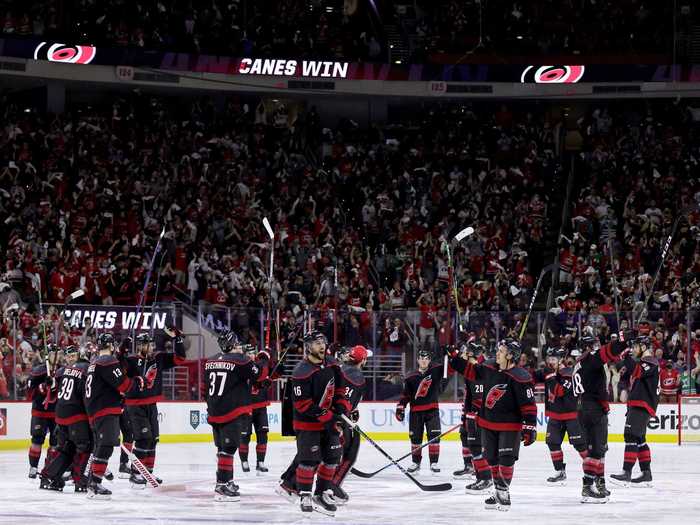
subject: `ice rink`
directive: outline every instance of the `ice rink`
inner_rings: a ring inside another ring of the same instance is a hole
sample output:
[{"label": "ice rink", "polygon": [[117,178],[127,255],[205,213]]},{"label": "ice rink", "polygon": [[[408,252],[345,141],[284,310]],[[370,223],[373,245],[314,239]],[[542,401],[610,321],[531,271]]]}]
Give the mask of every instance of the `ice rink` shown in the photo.
[{"label": "ice rink", "polygon": [[[459,441],[442,443],[441,460],[442,474],[434,476],[427,473],[426,456],[420,478],[423,482],[453,481],[452,492],[424,493],[393,467],[368,480],[349,475],[345,487],[351,497],[349,504],[339,509],[334,519],[315,513],[309,517],[302,516],[300,509],[273,493],[279,474],[293,457],[293,442],[270,442],[268,456],[269,474],[264,477],[242,473],[236,457],[235,475],[241,494],[240,503],[214,503],[213,498],[215,459],[213,443],[163,444],[158,447],[156,473],[164,479],[164,489],[139,491],[131,490],[127,480],[104,481],[114,494],[111,501],[93,501],[67,487],[64,493],[39,491],[37,481],[27,479],[27,454],[23,451],[0,451],[0,523],[25,524],[29,523],[90,525],[123,524],[308,523],[366,524],[444,524],[520,522],[524,525],[594,523],[634,524],[647,523],[697,523],[700,518],[700,446],[679,447],[669,444],[652,444],[654,488],[625,489],[611,486],[611,501],[605,505],[581,505],[579,501],[581,487],[580,460],[572,447],[564,446],[569,482],[565,487],[548,487],[544,479],[553,472],[548,451],[543,441],[522,449],[511,491],[513,509],[508,513],[483,509],[483,498],[464,494],[464,481],[451,479],[451,472],[461,464]],[[363,442],[357,467],[367,472],[386,464],[382,456],[368,443]],[[612,443],[606,461],[607,474],[618,472],[621,467],[623,443]],[[397,457],[409,451],[407,442],[384,442],[386,449]],[[118,453],[116,449],[109,467],[117,471]]]}]

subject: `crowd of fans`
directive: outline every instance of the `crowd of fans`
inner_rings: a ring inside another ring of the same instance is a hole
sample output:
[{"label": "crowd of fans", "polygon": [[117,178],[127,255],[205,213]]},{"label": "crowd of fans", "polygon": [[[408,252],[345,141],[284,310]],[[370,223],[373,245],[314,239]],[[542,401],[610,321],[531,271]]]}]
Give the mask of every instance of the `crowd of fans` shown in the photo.
[{"label": "crowd of fans", "polygon": [[267,56],[325,58],[339,57],[348,59],[384,61],[386,48],[379,30],[372,30],[377,26],[370,23],[364,8],[352,12],[344,11],[341,2],[326,4],[305,0],[211,0],[196,2],[185,1],[151,0],[84,0],[80,1],[54,0],[26,3],[9,0],[0,2],[4,18],[3,34],[27,36],[33,35],[59,39],[74,43],[111,47],[125,47],[234,56]]},{"label": "crowd of fans", "polygon": [[200,2],[155,0],[128,2],[121,0],[45,0],[28,4],[14,0],[0,1],[3,16],[3,34],[29,36],[33,35],[101,46],[128,47],[237,56],[259,56],[337,58],[366,61],[388,62],[395,42],[387,38],[385,27],[399,26],[401,37],[413,52],[411,62],[463,60],[480,43],[478,53],[496,57],[519,55],[617,56],[633,54],[672,60],[675,34],[679,50],[683,51],[682,38],[697,17],[697,7],[691,2],[644,2],[640,0],[571,0],[554,4],[551,0],[522,1],[504,0],[432,0],[373,2],[294,0],[209,0]]},{"label": "crowd of fans", "polygon": [[436,55],[444,54],[460,56],[476,47],[481,34],[483,47],[479,52],[507,55],[562,55],[593,56],[641,54],[671,56],[673,44],[674,31],[679,31],[683,24],[694,15],[692,2],[678,2],[676,24],[674,29],[673,2],[646,2],[635,0],[574,0],[559,2],[548,0],[525,1],[502,0],[449,0],[435,1],[419,0],[416,4],[415,18],[403,16],[408,31],[418,36],[415,61],[428,58],[440,60]]},{"label": "crowd of fans", "polygon": [[[73,290],[83,289],[85,304],[131,305],[184,298],[252,342],[261,345],[260,313],[270,304],[279,311],[283,346],[296,340],[304,318],[343,344],[365,343],[386,356],[404,356],[410,368],[414,349],[454,343],[457,330],[455,295],[466,331],[488,347],[506,336],[518,337],[540,268],[545,264],[547,239],[560,229],[549,208],[561,195],[561,139],[569,127],[580,134],[583,151],[577,169],[588,170],[575,200],[568,243],[560,252],[562,297],[554,304],[543,335],[545,346],[573,347],[582,329],[594,330],[604,340],[617,326],[606,252],[603,204],[607,202],[620,221],[615,247],[622,316],[627,318],[641,299],[648,263],[627,266],[623,263],[642,241],[667,235],[666,218],[653,227],[657,212],[640,210],[624,200],[632,195],[647,207],[651,193],[672,216],[695,192],[682,171],[698,157],[694,123],[684,105],[676,104],[675,114],[662,104],[651,106],[648,114],[609,115],[604,109],[586,113],[578,123],[566,123],[557,112],[527,104],[507,106],[428,105],[386,125],[364,128],[346,119],[333,128],[322,128],[317,110],[283,102],[227,100],[220,108],[211,100],[171,100],[136,94],[101,109],[87,108],[64,115],[43,115],[5,104],[0,142],[0,222],[4,273],[0,285],[5,382],[25,378],[35,353],[44,345],[35,285],[47,303],[62,303]],[[700,342],[692,337],[691,363],[682,362],[695,321],[685,317],[694,289],[675,286],[693,265],[696,242],[683,230],[672,247],[674,271],[664,273],[656,288],[669,298],[668,303],[650,305],[651,313],[641,325],[653,335],[663,357],[685,371],[695,368]],[[87,337],[82,328],[65,326],[58,309],[47,309],[48,334],[61,344]],[[454,272],[451,276],[444,242],[467,224],[475,225],[476,233],[452,249]],[[276,232],[273,284],[268,279],[270,243],[261,218],[268,217]],[[156,239],[163,228],[165,232],[153,277],[142,296]],[[538,367],[543,356],[528,349],[522,364]],[[654,262],[658,249],[647,255]]]}]

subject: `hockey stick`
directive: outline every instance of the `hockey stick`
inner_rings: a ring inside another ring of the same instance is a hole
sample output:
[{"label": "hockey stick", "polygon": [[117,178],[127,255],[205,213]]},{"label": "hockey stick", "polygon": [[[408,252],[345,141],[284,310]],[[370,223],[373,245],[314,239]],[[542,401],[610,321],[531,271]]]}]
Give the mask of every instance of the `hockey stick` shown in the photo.
[{"label": "hockey stick", "polygon": [[420,482],[395,460],[383,449],[353,421],[343,414],[341,416],[344,421],[353,428],[382,454],[386,458],[394,465],[415,484],[422,490],[431,492],[448,491],[452,489],[452,484],[448,483],[444,483],[435,485],[426,485]]},{"label": "hockey stick", "polygon": [[529,305],[525,320],[523,322],[519,335],[519,341],[522,341],[524,334],[525,333],[538,292],[544,277],[548,272],[553,271],[558,267],[558,263],[555,263],[544,267],[541,271]]},{"label": "hockey stick", "polygon": [[[426,447],[450,433],[458,429],[463,425],[461,423],[452,427],[438,436],[433,438],[422,445],[417,449],[412,451],[397,459],[396,458],[396,462],[399,462],[411,456],[415,451],[420,450]],[[389,463],[381,468],[375,471],[370,473],[365,473],[354,468],[350,469],[353,474],[359,477],[367,479],[372,477],[376,475],[386,469],[392,466],[395,463]]]},{"label": "hockey stick", "polygon": [[263,217],[263,225],[270,239],[270,263],[268,279],[268,294],[267,317],[265,340],[265,349],[269,349],[270,339],[272,307],[272,283],[273,275],[274,253],[274,233],[267,217]]},{"label": "hockey stick", "polygon": [[620,324],[619,301],[619,294],[616,277],[615,270],[615,263],[613,245],[613,240],[611,235],[608,239],[608,244],[610,260],[611,271],[611,275],[613,283],[613,287],[615,304],[615,309],[617,325],[617,330],[620,331]]},{"label": "hockey stick", "polygon": [[[457,314],[458,327],[460,333],[465,331],[462,318],[462,314],[459,302],[459,296],[455,276],[455,271],[452,258],[451,244],[460,242],[464,239],[472,235],[475,231],[473,227],[470,226],[463,229],[455,235],[451,243],[445,242],[444,247],[446,251],[448,259],[448,269],[451,286]],[[443,379],[447,379],[448,373],[448,361],[446,355],[443,362]]]},{"label": "hockey stick", "polygon": [[135,337],[136,328],[143,310],[148,287],[154,266],[155,261],[165,234],[165,226],[164,226],[159,236],[150,262],[143,289],[133,326],[131,327],[132,349],[132,353],[135,353]]},{"label": "hockey stick", "polygon": [[653,296],[653,291],[659,277],[669,251],[671,244],[673,238],[682,218],[686,217],[691,211],[698,209],[698,203],[684,208],[683,208],[674,222],[672,229],[664,245],[659,265],[652,282],[649,293],[644,299],[644,303],[639,316],[632,328],[636,325],[637,327],[647,312],[647,306],[649,298]]},{"label": "hockey stick", "polygon": [[153,488],[159,488],[160,486],[158,482],[150,472],[135,455],[132,451],[127,448],[123,443],[120,443],[120,447],[128,456],[130,460],[132,465],[136,467],[137,471],[142,475],[149,485]]}]

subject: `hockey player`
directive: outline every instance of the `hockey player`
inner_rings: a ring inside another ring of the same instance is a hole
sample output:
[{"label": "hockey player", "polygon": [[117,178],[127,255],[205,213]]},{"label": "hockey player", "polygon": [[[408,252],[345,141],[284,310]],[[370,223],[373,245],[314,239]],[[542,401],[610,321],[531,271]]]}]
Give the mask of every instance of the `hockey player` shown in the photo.
[{"label": "hockey player", "polygon": [[[461,356],[455,355],[450,362],[451,368],[465,377],[465,397],[463,409],[464,424],[460,430],[460,436],[463,448],[468,447],[468,453],[472,458],[473,471],[477,481],[468,484],[465,488],[466,492],[472,494],[482,494],[493,486],[491,469],[483,453],[481,434],[481,430],[478,423],[478,415],[482,407],[483,393],[483,381],[474,375],[472,379],[467,378],[465,374],[470,360],[479,361],[484,354],[484,348],[480,345],[470,343],[464,348]],[[465,459],[465,470],[453,473],[456,478],[468,476],[467,461]]]},{"label": "hockey player", "polygon": [[[341,365],[341,370],[346,389],[344,394],[350,405],[350,419],[356,423],[359,419],[358,406],[362,399],[366,388],[366,382],[362,369],[367,364],[367,359],[374,354],[362,345],[358,345],[351,348],[349,352],[344,355],[345,364]],[[349,496],[342,488],[343,481],[356,461],[359,452],[360,442],[360,435],[351,428],[344,420],[341,424],[342,432],[341,442],[343,447],[342,460],[333,478],[332,488],[336,504],[343,505],[348,502]]]},{"label": "hockey player", "polygon": [[[342,452],[339,430],[337,424],[343,415],[348,415],[351,407],[345,396],[345,387],[340,367],[336,359],[326,353],[327,340],[321,332],[313,331],[304,338],[305,346],[305,357],[295,368],[292,377],[293,424],[296,435],[297,451],[296,486],[299,492],[301,512],[316,511],[333,517],[337,509],[331,486]],[[315,477],[317,486],[311,495]]]},{"label": "hockey player", "polygon": [[[486,458],[491,468],[496,494],[487,498],[484,505],[488,509],[509,510],[511,503],[509,489],[518,455],[521,439],[527,447],[536,441],[536,417],[537,413],[531,376],[527,371],[517,366],[521,353],[520,344],[514,340],[505,340],[498,344],[495,362],[489,361],[479,365],[473,357],[464,369],[464,375],[469,380],[481,380],[483,384],[482,405],[478,418],[478,423],[482,430],[482,442]],[[459,357],[452,347],[445,347],[451,358],[451,366],[456,370],[463,366]]]},{"label": "hockey player", "polygon": [[565,364],[566,352],[562,349],[549,348],[546,354],[545,369],[534,371],[534,381],[545,383],[545,415],[548,419],[546,435],[546,443],[549,448],[555,474],[547,479],[548,483],[556,485],[566,485],[566,474],[562,444],[565,434],[568,434],[569,443],[577,450],[584,460],[588,453],[585,439],[578,421],[577,404],[572,387],[572,369]]},{"label": "hockey player", "polygon": [[[148,387],[142,390],[128,392],[125,397],[126,410],[129,417],[134,438],[133,453],[152,474],[154,466],[156,453],[156,447],[159,440],[159,428],[157,402],[163,401],[163,371],[171,369],[176,366],[186,364],[184,342],[183,338],[174,328],[170,328],[165,331],[173,339],[174,353],[162,352],[154,352],[153,338],[147,333],[140,333],[136,338],[136,354],[127,358],[127,376],[132,377],[143,375],[148,378]],[[146,481],[133,464],[129,480],[134,488],[141,489],[146,488]]]},{"label": "hockey player", "polygon": [[217,448],[217,465],[215,495],[215,501],[240,501],[239,487],[233,481],[233,460],[240,441],[242,416],[251,414],[251,386],[267,378],[268,370],[266,361],[260,367],[243,353],[243,348],[234,332],[225,332],[219,336],[218,341],[221,352],[207,360],[205,364],[205,381],[204,385],[208,411],[208,421],[212,428],[215,444]]},{"label": "hockey player", "polygon": [[[650,449],[646,441],[647,424],[650,418],[655,416],[659,400],[660,386],[658,362],[654,356],[650,338],[645,336],[636,339],[632,347],[632,352],[625,357],[624,362],[626,368],[632,371],[624,433],[625,445],[623,473],[610,475],[614,483],[624,486],[646,486],[650,487],[652,482]],[[642,475],[635,478],[631,478],[631,472],[638,459]]]},{"label": "hockey player", "polygon": [[46,362],[34,366],[27,383],[27,397],[32,403],[30,432],[31,438],[31,444],[29,450],[29,478],[33,479],[37,478],[41,450],[47,433],[51,434],[49,440],[50,447],[47,453],[46,461],[50,461],[54,457],[57,439],[55,420],[56,388],[56,382],[51,371],[56,368],[59,357],[59,348],[54,344],[49,344],[47,348],[48,352]]},{"label": "hockey player", "polygon": [[[123,398],[122,403],[123,410],[119,417],[119,424],[123,448],[120,447],[120,464],[118,473],[119,479],[128,479],[131,477],[130,454],[133,450],[134,439],[131,421],[127,410],[125,401]],[[121,340],[117,356],[120,361],[123,368],[127,368],[126,357],[133,347],[132,338],[127,336]],[[109,480],[109,470],[105,477]]]},{"label": "hockey player", "polygon": [[89,364],[87,349],[79,349],[72,345],[65,348],[66,365],[57,371],[56,378],[58,386],[55,420],[60,429],[56,454],[41,473],[41,481],[40,488],[44,489],[62,491],[64,486],[63,473],[72,465],[72,477],[76,492],[87,492],[87,480],[85,470],[92,447],[92,433],[90,429],[84,399],[84,386]]},{"label": "hockey player", "polygon": [[597,339],[589,335],[584,335],[580,340],[582,353],[578,358],[573,370],[572,377],[574,395],[577,397],[578,421],[586,438],[588,454],[583,463],[583,472],[582,503],[607,503],[610,493],[605,486],[604,471],[604,457],[607,445],[607,433],[609,408],[607,382],[604,365],[617,361],[624,348],[624,334],[621,341],[617,338],[602,347]]},{"label": "hockey player", "polygon": [[105,475],[109,459],[115,446],[119,446],[119,416],[122,412],[122,395],[133,390],[141,390],[148,386],[148,380],[141,376],[128,377],[113,354],[115,350],[113,334],[104,332],[98,338],[98,355],[88,366],[84,389],[86,409],[94,435],[94,454],[91,474],[88,483],[88,497],[96,499],[111,499],[111,491],[102,486],[102,480]]},{"label": "hockey player", "polygon": [[[267,408],[270,404],[268,396],[270,381],[266,380],[261,383],[253,385],[251,391],[251,416],[245,416],[241,423],[241,436],[240,445],[238,450],[243,472],[249,472],[250,468],[248,460],[249,446],[253,429],[255,430],[256,440],[256,471],[258,475],[266,473],[270,470],[265,465],[269,428]],[[249,358],[255,361],[261,368],[265,363],[269,363],[270,370],[274,367],[274,363],[270,361],[269,353],[265,351],[258,352],[254,345],[244,345],[244,351]],[[269,379],[276,379],[276,376]]]},{"label": "hockey player", "polygon": [[[411,474],[419,471],[422,458],[422,454],[420,449],[425,431],[428,441],[441,434],[438,399],[446,384],[443,378],[443,368],[441,364],[431,364],[432,354],[428,351],[422,350],[417,354],[418,369],[405,378],[403,391],[396,408],[395,416],[398,421],[404,422],[406,405],[410,404],[409,425],[409,437],[411,443],[413,464],[407,469]],[[439,439],[428,446],[430,467],[431,472],[439,474],[440,470],[438,465],[440,448]]]}]

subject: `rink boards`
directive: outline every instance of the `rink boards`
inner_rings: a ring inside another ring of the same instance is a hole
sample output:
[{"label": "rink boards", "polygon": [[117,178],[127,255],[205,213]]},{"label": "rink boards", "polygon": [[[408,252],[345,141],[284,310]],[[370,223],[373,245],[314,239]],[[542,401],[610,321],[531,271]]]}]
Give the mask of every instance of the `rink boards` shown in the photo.
[{"label": "rink boards", "polygon": [[[212,440],[211,428],[206,421],[206,404],[198,402],[164,402],[158,404],[161,438],[161,442],[196,442]],[[360,404],[360,424],[374,439],[387,440],[406,440],[408,433],[408,418],[403,422],[399,422],[394,418],[395,403],[368,402]],[[31,404],[24,402],[0,402],[0,449],[24,448],[29,445],[29,433]],[[651,419],[648,426],[648,442],[676,442],[678,434],[678,408],[676,404],[659,405],[656,417]],[[609,416],[609,441],[622,441],[626,409],[626,405],[612,404]],[[457,403],[442,403],[440,408],[443,430],[458,424],[461,416],[461,405]],[[280,403],[273,403],[268,409],[270,436],[272,440],[289,439],[280,436]],[[547,419],[544,415],[544,404],[538,404],[538,439],[544,440]],[[700,415],[692,415],[682,423],[693,433],[700,433]],[[445,439],[458,439],[458,432],[454,432]]]}]

